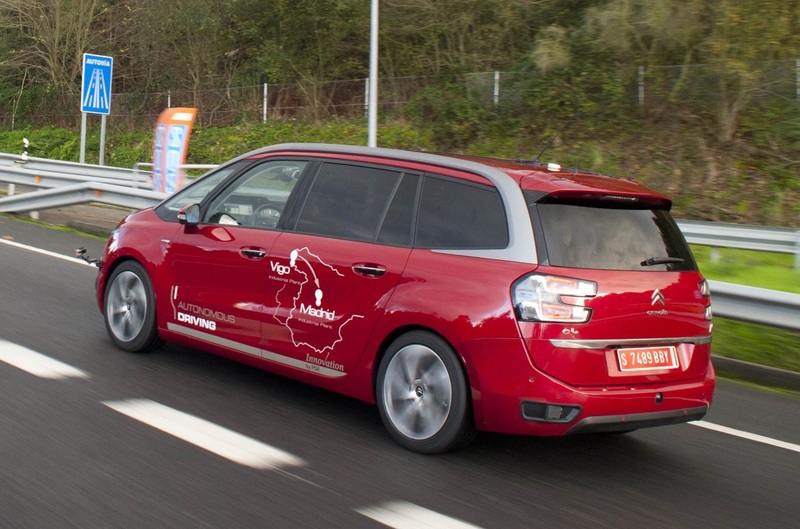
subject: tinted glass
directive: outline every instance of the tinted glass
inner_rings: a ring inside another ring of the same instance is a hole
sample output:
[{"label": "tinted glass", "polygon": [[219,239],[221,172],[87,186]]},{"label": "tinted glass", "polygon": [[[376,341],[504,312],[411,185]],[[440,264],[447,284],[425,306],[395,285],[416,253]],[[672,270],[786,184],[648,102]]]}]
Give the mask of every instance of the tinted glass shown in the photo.
[{"label": "tinted glass", "polygon": [[689,248],[669,212],[663,209],[636,209],[602,206],[596,203],[548,203],[535,205],[534,220],[537,211],[545,241],[548,264],[552,266],[615,270],[638,270],[653,271],[676,270],[696,270],[696,265]]},{"label": "tinted glass", "polygon": [[250,163],[246,161],[241,161],[223,167],[202,177],[183,189],[177,192],[156,209],[157,214],[164,220],[177,221],[177,213],[182,207],[192,204],[198,204],[227,177]]},{"label": "tinted glass", "polygon": [[413,238],[413,222],[418,186],[420,179],[419,175],[405,174],[402,179],[400,184],[395,192],[379,233],[378,242],[401,246],[410,246]]},{"label": "tinted glass", "polygon": [[506,217],[501,198],[495,188],[488,186],[435,177],[426,177],[422,191],[415,243],[415,247],[446,249],[496,249],[505,248],[508,244],[508,234]]},{"label": "tinted glass", "polygon": [[251,167],[214,198],[205,212],[204,222],[267,228],[275,228],[282,214],[289,196],[308,162],[293,160],[271,160]]},{"label": "tinted glass", "polygon": [[375,241],[379,230],[388,212],[390,201],[399,187],[401,174],[395,171],[369,167],[330,163],[326,163],[321,167],[312,184],[299,216],[296,227],[297,231],[301,232],[345,238],[360,241]]}]

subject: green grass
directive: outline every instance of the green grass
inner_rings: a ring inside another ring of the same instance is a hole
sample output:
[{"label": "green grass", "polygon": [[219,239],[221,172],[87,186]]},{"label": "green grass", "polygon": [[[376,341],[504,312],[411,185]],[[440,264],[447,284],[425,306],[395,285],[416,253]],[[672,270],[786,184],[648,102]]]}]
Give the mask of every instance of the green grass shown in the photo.
[{"label": "green grass", "polygon": [[[706,247],[692,246],[699,267],[707,279],[796,293],[800,293],[800,271],[793,269],[793,256],[780,254],[722,248],[717,250]],[[769,366],[800,372],[800,332],[719,318],[715,318],[712,350],[714,354]]]},{"label": "green grass", "polygon": [[800,270],[794,270],[793,265],[794,255],[721,248],[714,249],[707,247],[693,246],[692,249],[701,271],[709,279],[769,289],[796,293],[800,293]]},{"label": "green grass", "polygon": [[714,317],[712,354],[768,366],[800,372],[800,332],[786,330],[749,323]]}]

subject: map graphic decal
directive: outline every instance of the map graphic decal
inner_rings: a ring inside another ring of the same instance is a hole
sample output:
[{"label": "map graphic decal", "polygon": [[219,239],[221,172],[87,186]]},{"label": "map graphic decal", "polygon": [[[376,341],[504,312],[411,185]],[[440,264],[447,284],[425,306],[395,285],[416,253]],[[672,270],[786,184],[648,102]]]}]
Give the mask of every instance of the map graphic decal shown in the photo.
[{"label": "map graphic decal", "polygon": [[325,283],[344,280],[345,276],[338,270],[325,262],[306,247],[292,250],[288,266],[272,260],[270,280],[285,283],[276,293],[276,313],[272,316],[289,331],[293,345],[297,347],[306,346],[318,355],[326,355],[325,359],[342,339],[343,330],[350,322],[365,316],[354,314],[342,314],[338,308],[335,300],[325,296]]}]

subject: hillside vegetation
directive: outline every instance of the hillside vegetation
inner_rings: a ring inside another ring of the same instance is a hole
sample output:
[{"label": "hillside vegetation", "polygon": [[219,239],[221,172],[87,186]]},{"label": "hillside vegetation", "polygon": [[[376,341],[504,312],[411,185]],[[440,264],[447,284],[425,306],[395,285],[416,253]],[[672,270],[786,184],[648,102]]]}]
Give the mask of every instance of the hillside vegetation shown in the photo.
[{"label": "hillside vegetation", "polygon": [[[800,59],[800,3],[753,0],[381,0],[380,4],[379,93],[381,146],[466,152],[513,158],[533,158],[552,141],[542,159],[571,167],[634,178],[675,197],[678,217],[781,226],[800,226],[800,120],[796,60]],[[366,144],[364,79],[368,76],[370,2],[351,0],[0,0],[0,118],[2,151],[20,153],[22,136],[32,139],[31,155],[78,160],[82,55],[86,52],[114,57],[113,94],[105,163],[124,166],[150,159],[150,134],[157,115],[168,105],[198,107],[199,115],[188,161],[213,164],[251,148],[282,141],[327,141]],[[89,149],[97,150],[97,120],[92,117]]]}]

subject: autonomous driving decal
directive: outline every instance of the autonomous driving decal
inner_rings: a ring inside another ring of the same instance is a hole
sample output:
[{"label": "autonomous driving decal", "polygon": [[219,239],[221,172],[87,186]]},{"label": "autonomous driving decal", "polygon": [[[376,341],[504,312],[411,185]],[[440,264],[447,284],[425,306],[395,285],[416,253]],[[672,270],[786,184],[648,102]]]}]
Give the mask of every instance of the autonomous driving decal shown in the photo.
[{"label": "autonomous driving decal", "polygon": [[179,322],[185,323],[191,326],[212,331],[216,331],[217,323],[222,323],[235,324],[235,317],[220,311],[216,311],[190,303],[177,300],[178,294],[178,287],[174,286],[171,290],[171,301],[174,313],[175,320]]},{"label": "autonomous driving decal", "polygon": [[[288,265],[272,260],[269,267],[273,273],[269,275],[270,280],[285,283],[276,294],[277,309],[274,318],[289,331],[294,347],[307,346],[317,355],[329,354],[343,338],[342,333],[344,328],[355,319],[365,317],[361,315],[344,315],[325,298],[325,286],[321,278],[327,281],[344,280],[345,275],[305,247],[291,251]],[[338,371],[344,370],[344,366],[328,359],[307,354],[306,362]]]}]

